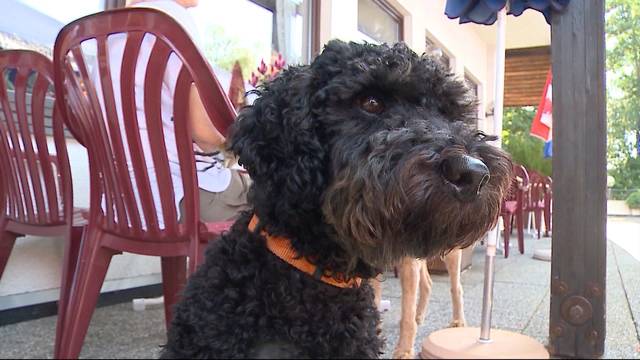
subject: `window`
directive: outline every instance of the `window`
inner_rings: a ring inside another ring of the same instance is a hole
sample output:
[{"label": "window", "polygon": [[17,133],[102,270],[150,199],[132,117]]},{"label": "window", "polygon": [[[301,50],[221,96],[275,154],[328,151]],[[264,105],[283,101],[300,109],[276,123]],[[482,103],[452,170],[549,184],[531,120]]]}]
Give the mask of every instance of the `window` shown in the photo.
[{"label": "window", "polygon": [[195,20],[200,33],[200,43],[204,56],[214,65],[214,69],[228,72],[231,84],[228,93],[233,104],[238,108],[243,105],[245,91],[248,90],[247,83],[255,86],[263,81],[271,78],[287,65],[305,64],[310,62],[312,53],[312,15],[313,11],[312,0],[201,0],[197,7],[189,9]]},{"label": "window", "polygon": [[190,9],[197,23],[201,35],[204,54],[209,61],[230,72],[237,61],[241,67],[243,76],[247,79],[263,60],[268,66],[273,54],[281,55],[286,64],[300,64],[309,63],[311,56],[310,26],[311,12],[311,0],[202,0],[197,7]]},{"label": "window", "polygon": [[470,88],[472,93],[475,98],[478,98],[479,92],[479,86],[475,80],[466,72],[465,73],[464,78],[465,82],[469,88]]},{"label": "window", "polygon": [[358,30],[362,33],[376,42],[392,44],[401,41],[403,37],[402,32],[402,16],[388,4],[381,0],[358,0]]},{"label": "window", "polygon": [[478,108],[477,114],[479,118],[484,118],[484,113],[482,103],[482,99],[480,98],[482,95],[481,90],[481,86],[478,80],[465,70],[464,77],[464,81],[471,91],[474,98],[477,102]]},{"label": "window", "polygon": [[452,70],[452,62],[451,58],[447,53],[441,46],[437,45],[435,41],[431,40],[428,36],[425,39],[426,46],[425,47],[425,53],[433,55],[439,57],[440,61],[444,64],[447,69]]}]

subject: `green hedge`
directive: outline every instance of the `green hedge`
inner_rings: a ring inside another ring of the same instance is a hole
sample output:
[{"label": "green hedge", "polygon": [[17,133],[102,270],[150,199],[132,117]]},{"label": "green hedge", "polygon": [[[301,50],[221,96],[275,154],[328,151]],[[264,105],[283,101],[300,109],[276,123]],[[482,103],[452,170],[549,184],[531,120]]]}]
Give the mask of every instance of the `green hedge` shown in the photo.
[{"label": "green hedge", "polygon": [[626,203],[629,208],[636,209],[640,209],[640,190],[638,190],[629,195],[626,200]]}]

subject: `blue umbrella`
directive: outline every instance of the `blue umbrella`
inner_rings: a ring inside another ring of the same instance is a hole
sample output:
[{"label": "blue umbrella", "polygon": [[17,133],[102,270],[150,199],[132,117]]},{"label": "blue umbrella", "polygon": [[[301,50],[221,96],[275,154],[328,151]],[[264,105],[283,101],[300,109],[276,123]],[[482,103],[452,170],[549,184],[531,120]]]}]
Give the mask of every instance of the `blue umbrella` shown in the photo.
[{"label": "blue umbrella", "polygon": [[[471,22],[479,24],[491,25],[496,21],[498,12],[505,7],[507,0],[447,0],[445,13],[450,19],[459,18],[461,23],[466,23]],[[550,24],[553,11],[562,11],[568,4],[570,0],[510,0],[508,14],[518,16],[522,14],[525,10],[530,8],[543,13],[548,24]]]}]

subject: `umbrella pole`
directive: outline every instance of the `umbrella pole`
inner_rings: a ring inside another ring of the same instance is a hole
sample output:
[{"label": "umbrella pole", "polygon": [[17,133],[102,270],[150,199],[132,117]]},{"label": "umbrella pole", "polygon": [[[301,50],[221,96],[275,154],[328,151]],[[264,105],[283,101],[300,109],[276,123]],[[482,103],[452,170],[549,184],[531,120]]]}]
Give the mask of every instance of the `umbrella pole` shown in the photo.
[{"label": "umbrella pole", "polygon": [[[507,10],[506,7],[497,12],[496,58],[495,65],[494,107],[493,131],[494,135],[501,136],[502,131],[504,86],[505,60],[506,38],[506,15]],[[485,261],[483,301],[481,323],[480,342],[490,342],[491,318],[493,293],[495,258],[499,234],[499,221],[495,228],[488,234]],[[499,137],[496,145],[501,148],[501,141]]]}]

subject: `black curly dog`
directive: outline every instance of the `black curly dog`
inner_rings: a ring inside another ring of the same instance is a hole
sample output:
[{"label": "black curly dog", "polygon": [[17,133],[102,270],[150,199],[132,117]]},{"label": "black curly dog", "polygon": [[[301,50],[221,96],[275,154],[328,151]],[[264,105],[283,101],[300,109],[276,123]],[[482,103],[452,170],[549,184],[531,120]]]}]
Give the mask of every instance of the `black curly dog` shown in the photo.
[{"label": "black curly dog", "polygon": [[[429,257],[457,247],[467,247],[484,235],[497,221],[501,200],[511,177],[511,161],[506,153],[488,143],[496,138],[475,130],[477,105],[466,87],[433,58],[417,55],[404,44],[389,46],[331,41],[311,65],[291,67],[263,87],[255,104],[242,110],[230,136],[230,149],[236,153],[254,181],[249,196],[254,211],[242,214],[230,231],[209,246],[205,262],[190,279],[178,306],[162,356],[166,358],[236,358],[257,357],[378,358],[384,345],[377,329],[379,316],[374,305],[372,288],[365,282],[344,289],[318,280],[321,275],[338,280],[369,279],[404,256]],[[288,238],[298,258],[315,265],[315,274],[304,273],[275,255],[266,247],[266,235]],[[250,230],[249,223],[254,213],[259,221],[256,228]]]}]

